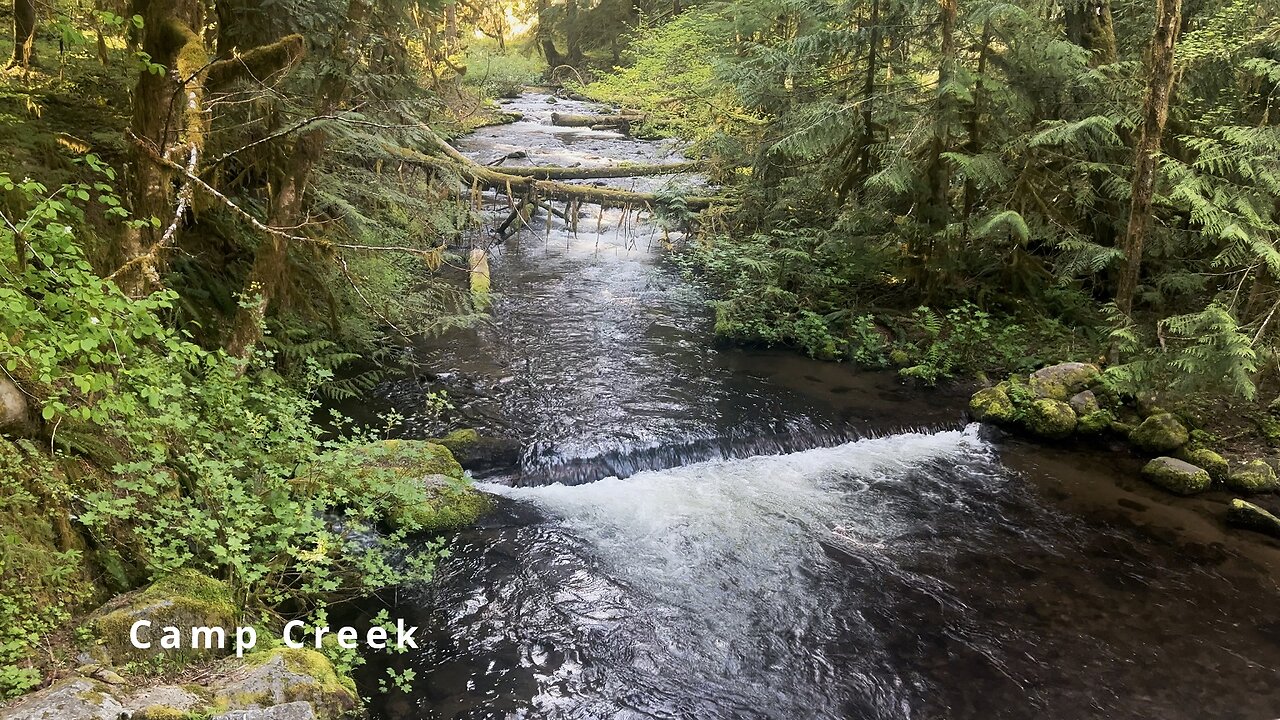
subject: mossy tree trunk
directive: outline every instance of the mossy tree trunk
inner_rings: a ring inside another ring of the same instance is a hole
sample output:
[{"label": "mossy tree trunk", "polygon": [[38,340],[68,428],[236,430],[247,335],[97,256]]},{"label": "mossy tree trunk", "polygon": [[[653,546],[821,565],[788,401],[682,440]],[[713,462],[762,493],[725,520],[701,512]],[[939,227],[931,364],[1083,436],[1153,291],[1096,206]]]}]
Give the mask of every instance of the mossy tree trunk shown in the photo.
[{"label": "mossy tree trunk", "polygon": [[35,58],[34,43],[36,27],[36,6],[34,0],[13,0],[13,30],[14,48],[12,57],[9,67],[28,67]]},{"label": "mossy tree trunk", "polygon": [[1116,305],[1126,314],[1131,312],[1139,280],[1144,247],[1152,218],[1154,193],[1163,136],[1175,80],[1175,52],[1181,24],[1181,0],[1156,0],[1156,24],[1150,51],[1148,85],[1142,112],[1141,133],[1135,152],[1129,219],[1123,245],[1124,263],[1116,294]]},{"label": "mossy tree trunk", "polygon": [[[242,303],[233,321],[225,343],[226,350],[233,356],[246,357],[262,337],[263,323],[269,308],[287,282],[289,241],[278,234],[262,239],[256,251],[253,264],[242,291]],[[322,125],[300,132],[284,166],[273,185],[268,224],[274,227],[292,228],[302,224],[306,186],[313,169],[322,157],[328,141],[328,132]],[[344,28],[331,50],[335,62],[320,81],[314,108],[315,116],[331,115],[343,104],[350,87],[351,68],[337,61],[350,57],[368,32],[367,20],[372,7],[364,0],[350,0]]]}]

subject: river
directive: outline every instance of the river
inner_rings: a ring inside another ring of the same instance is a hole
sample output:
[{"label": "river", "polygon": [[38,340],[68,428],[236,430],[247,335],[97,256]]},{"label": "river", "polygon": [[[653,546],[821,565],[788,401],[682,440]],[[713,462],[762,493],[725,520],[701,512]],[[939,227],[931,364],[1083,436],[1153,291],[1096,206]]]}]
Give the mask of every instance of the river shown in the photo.
[{"label": "river", "polygon": [[[405,414],[407,436],[438,433],[423,405],[426,392],[446,390],[466,424],[519,441],[519,459],[480,479],[496,499],[496,512],[455,538],[435,583],[395,593],[392,613],[425,628],[420,650],[375,661],[360,677],[367,689],[387,667],[415,670],[412,689],[373,696],[373,715],[384,720],[443,718],[1268,718],[1280,716],[1280,594],[1273,579],[1280,566],[1280,544],[1223,531],[1209,499],[1169,499],[1136,480],[1137,458],[1109,450],[1035,447],[965,422],[963,393],[909,391],[888,374],[866,373],[777,351],[740,350],[715,344],[706,300],[667,265],[653,219],[584,207],[577,233],[544,220],[490,251],[495,297],[492,323],[423,345],[422,357],[437,375],[385,384],[372,404]],[[590,112],[585,105],[531,93],[509,104],[524,120],[477,131],[458,146],[483,163],[523,150],[526,163],[561,165],[675,161],[669,145],[549,125],[550,112]],[[653,190],[679,178],[608,180],[617,187]]]}]

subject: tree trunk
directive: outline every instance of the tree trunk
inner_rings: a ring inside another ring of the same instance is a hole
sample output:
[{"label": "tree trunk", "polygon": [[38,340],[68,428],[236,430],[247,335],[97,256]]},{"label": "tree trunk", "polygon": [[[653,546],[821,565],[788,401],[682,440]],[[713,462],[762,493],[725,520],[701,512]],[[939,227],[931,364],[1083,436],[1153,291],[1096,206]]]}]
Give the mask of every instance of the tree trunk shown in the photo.
[{"label": "tree trunk", "polygon": [[579,10],[577,0],[566,0],[566,18],[565,27],[568,64],[575,66],[581,65],[583,58],[583,53],[581,45],[581,36],[579,24]]},{"label": "tree trunk", "polygon": [[451,54],[456,51],[458,44],[459,34],[457,18],[457,7],[456,2],[452,2],[445,6],[445,50],[447,54]]},{"label": "tree trunk", "polygon": [[950,135],[953,110],[948,87],[953,78],[957,53],[955,36],[958,8],[958,0],[939,0],[940,10],[940,30],[941,36],[938,90],[939,98],[936,112],[934,135],[929,160],[928,182],[930,193],[926,215],[935,227],[945,226],[950,217],[949,198],[950,172],[942,156],[950,146]]},{"label": "tree trunk", "polygon": [[1138,285],[1144,247],[1151,220],[1158,161],[1175,79],[1175,51],[1181,24],[1181,0],[1156,0],[1156,23],[1150,53],[1150,73],[1146,99],[1143,106],[1141,133],[1136,149],[1129,218],[1123,245],[1124,263],[1116,295],[1116,303],[1122,312],[1130,314]]},{"label": "tree trunk", "polygon": [[31,63],[35,59],[34,38],[36,27],[36,6],[34,0],[13,0],[13,29],[14,47],[13,54],[9,67],[29,67]]},{"label": "tree trunk", "polygon": [[[273,234],[260,243],[242,293],[242,303],[233,321],[225,346],[229,354],[236,357],[247,357],[262,336],[263,323],[268,309],[287,281],[288,240]],[[274,227],[296,227],[303,217],[305,190],[312,169],[322,156],[328,140],[328,132],[322,127],[317,127],[299,134],[272,198],[268,224]],[[320,84],[314,115],[319,116],[332,114],[343,102],[350,86],[351,68],[339,65],[329,69]],[[371,7],[363,0],[350,0],[345,30],[331,50],[334,60],[346,59],[352,45],[360,43],[368,29],[366,19]]]},{"label": "tree trunk", "polygon": [[[980,44],[972,106],[969,115],[968,130],[969,134],[968,149],[971,154],[979,154],[982,150],[981,117],[984,110],[985,91],[983,80],[986,72],[990,45],[992,38],[991,22],[989,18],[984,22]],[[977,189],[970,178],[965,179],[963,219],[966,234],[976,202]]]},{"label": "tree trunk", "polygon": [[1095,67],[1115,62],[1118,56],[1116,35],[1114,29],[1110,0],[1071,0],[1066,5],[1065,19],[1068,38],[1074,43],[1090,51],[1091,55],[1090,64]]},{"label": "tree trunk", "polygon": [[855,173],[846,180],[841,192],[846,193],[851,189],[856,188],[856,196],[860,202],[863,198],[864,183],[872,172],[872,155],[871,146],[874,141],[874,97],[878,68],[878,52],[881,44],[880,7],[880,0],[872,0],[870,19],[871,29],[866,70],[861,101],[863,105],[862,119],[863,127],[855,162]]}]

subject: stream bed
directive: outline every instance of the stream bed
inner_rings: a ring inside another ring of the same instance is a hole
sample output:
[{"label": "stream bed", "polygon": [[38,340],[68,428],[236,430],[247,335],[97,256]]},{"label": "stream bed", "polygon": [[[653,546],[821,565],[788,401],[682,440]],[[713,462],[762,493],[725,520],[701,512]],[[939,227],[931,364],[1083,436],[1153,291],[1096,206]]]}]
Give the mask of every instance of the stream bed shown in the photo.
[{"label": "stream bed", "polygon": [[[492,324],[451,333],[420,350],[434,377],[384,384],[370,404],[405,415],[408,436],[436,433],[423,401],[428,392],[447,391],[468,425],[518,441],[518,458],[480,479],[495,497],[496,511],[454,539],[436,582],[394,593],[392,612],[426,633],[419,651],[374,659],[360,678],[370,688],[387,668],[415,670],[411,690],[372,695],[373,715],[384,720],[451,718],[954,718],[1271,718],[1280,716],[1280,543],[1223,531],[1213,513],[1220,498],[1169,499],[1136,480],[1137,459],[1107,450],[1032,446],[965,423],[963,392],[908,390],[889,373],[865,373],[780,352],[718,347],[707,301],[668,265],[654,218],[585,206],[575,234],[559,218],[544,219],[490,250],[495,296]],[[458,148],[484,163],[524,151],[517,163],[554,165],[677,162],[672,146],[601,131],[550,126],[550,112],[591,112],[588,105],[530,93],[510,103],[525,119],[473,133]],[[600,182],[647,191],[698,179],[651,177]]]}]

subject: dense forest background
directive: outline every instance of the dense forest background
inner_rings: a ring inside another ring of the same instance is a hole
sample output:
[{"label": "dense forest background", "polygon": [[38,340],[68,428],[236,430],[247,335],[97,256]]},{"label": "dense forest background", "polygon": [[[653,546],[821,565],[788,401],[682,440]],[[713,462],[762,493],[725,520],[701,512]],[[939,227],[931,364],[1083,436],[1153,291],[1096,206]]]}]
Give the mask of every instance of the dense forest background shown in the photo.
[{"label": "dense forest background", "polygon": [[[332,601],[431,573],[432,548],[412,570],[352,559],[347,540],[314,518],[335,506],[370,523],[408,490],[397,477],[376,477],[377,493],[298,482],[320,463],[347,464],[378,434],[319,417],[323,401],[356,396],[402,366],[414,337],[485,321],[484,307],[468,290],[468,234],[480,221],[471,181],[439,141],[502,117],[496,100],[538,83],[646,113],[636,133],[681,138],[725,199],[697,214],[672,197],[664,214],[694,230],[673,261],[713,296],[719,333],[744,342],[790,345],[818,357],[889,368],[926,383],[1081,358],[1104,362],[1117,392],[1137,396],[1157,389],[1173,401],[1255,420],[1259,434],[1280,439],[1280,424],[1264,410],[1276,377],[1280,295],[1280,5],[1252,0],[1025,0],[559,1],[15,0],[1,96],[0,362],[5,402],[1,464],[0,696],[31,690],[58,659],[55,637],[81,608],[163,572],[190,567],[232,583],[243,602],[278,618],[320,611]],[[390,549],[424,527],[412,523],[384,539]]]}]

